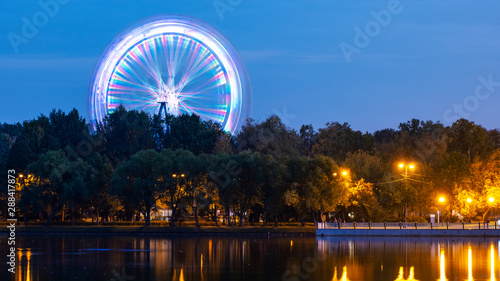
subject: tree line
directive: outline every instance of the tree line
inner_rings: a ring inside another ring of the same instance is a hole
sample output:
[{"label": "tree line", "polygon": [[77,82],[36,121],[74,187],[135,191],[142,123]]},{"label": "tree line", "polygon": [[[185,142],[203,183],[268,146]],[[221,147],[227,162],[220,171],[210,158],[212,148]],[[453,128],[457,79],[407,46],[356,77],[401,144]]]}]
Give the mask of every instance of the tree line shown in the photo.
[{"label": "tree line", "polygon": [[[297,131],[286,126],[274,115],[261,122],[249,119],[235,136],[224,132],[217,123],[202,120],[196,115],[169,116],[165,119],[119,107],[96,126],[88,124],[75,109],[67,113],[57,110],[21,124],[0,124],[0,170],[15,169],[18,174],[17,205],[20,219],[25,222],[39,220],[48,224],[54,221],[75,221],[90,218],[100,224],[102,220],[135,220],[140,215],[148,226],[160,210],[168,210],[171,227],[181,220],[192,219],[198,227],[200,220],[226,224],[263,223],[322,221],[425,221],[429,214],[439,210],[449,220],[483,220],[493,215],[500,202],[500,131],[486,129],[465,119],[458,120],[449,127],[437,122],[413,119],[399,125],[397,129],[383,129],[372,133],[356,131],[347,123],[332,122],[317,130],[311,125],[304,125]],[[6,183],[2,183],[1,202],[7,204]],[[2,209],[0,215],[5,218],[7,210]]]}]

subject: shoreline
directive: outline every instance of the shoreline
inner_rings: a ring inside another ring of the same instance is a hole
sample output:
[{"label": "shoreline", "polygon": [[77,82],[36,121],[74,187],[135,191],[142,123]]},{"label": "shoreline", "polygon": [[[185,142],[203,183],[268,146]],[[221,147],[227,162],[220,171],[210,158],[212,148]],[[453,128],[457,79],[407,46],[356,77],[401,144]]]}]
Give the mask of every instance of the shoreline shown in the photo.
[{"label": "shoreline", "polygon": [[344,236],[353,237],[363,236],[382,237],[500,237],[500,229],[316,229],[316,236],[327,237],[340,237]]},{"label": "shoreline", "polygon": [[[316,236],[316,227],[289,227],[285,226],[275,227],[249,226],[237,227],[229,227],[225,226],[219,227],[189,227],[147,226],[149,227],[141,226],[30,226],[26,227],[22,226],[16,226],[15,232],[17,236],[47,235],[51,236],[68,235],[100,236],[115,235],[159,236],[193,236],[216,235],[227,236],[236,235],[253,236],[257,235],[262,236],[299,236],[312,237]],[[5,227],[0,230],[0,237],[7,237],[10,231]]]}]

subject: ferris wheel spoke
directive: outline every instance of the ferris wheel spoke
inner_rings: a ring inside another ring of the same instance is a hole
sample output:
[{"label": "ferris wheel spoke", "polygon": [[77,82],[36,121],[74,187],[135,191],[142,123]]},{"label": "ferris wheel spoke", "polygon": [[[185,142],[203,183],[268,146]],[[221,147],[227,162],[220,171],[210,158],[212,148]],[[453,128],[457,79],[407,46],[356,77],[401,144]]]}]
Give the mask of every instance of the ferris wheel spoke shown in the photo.
[{"label": "ferris wheel spoke", "polygon": [[[154,91],[155,89],[154,85],[152,85],[146,80],[147,76],[146,77],[137,72],[135,67],[131,65],[125,64],[124,66],[120,66],[112,77],[112,81],[120,81],[121,84],[127,84],[131,86],[135,86],[139,89],[142,89],[148,91]],[[152,75],[151,78],[156,79]],[[112,84],[115,85],[115,83]]]},{"label": "ferris wheel spoke", "polygon": [[[210,62],[210,55],[203,51],[202,55],[196,56],[191,64],[189,65],[184,77],[183,78],[183,83],[184,85],[195,79],[199,76],[203,74],[207,71],[211,69],[210,68],[214,66],[214,64]],[[210,69],[206,69],[207,65]],[[201,70],[205,68],[205,71]]]},{"label": "ferris wheel spoke", "polygon": [[109,87],[109,93],[112,94],[126,94],[124,93],[139,95],[151,98],[152,97],[156,97],[153,90],[150,89],[140,90],[136,87],[125,86],[116,84],[115,84]]},{"label": "ferris wheel spoke", "polygon": [[[112,80],[113,82],[110,88],[115,89],[115,88],[122,89],[128,89],[136,91],[137,90],[141,90],[147,92],[155,92],[156,90],[157,89],[148,83],[145,83],[145,81],[139,81],[130,77],[125,76],[118,74],[117,75],[113,75]],[[132,78],[131,79],[127,79],[125,78]]]},{"label": "ferris wheel spoke", "polygon": [[[156,52],[156,48],[154,46],[154,40],[152,40],[147,43],[149,45],[147,49],[146,50],[144,45],[141,45],[139,49],[140,49],[141,55],[144,59],[144,64],[140,65],[142,66],[146,65],[146,68],[142,68],[147,71],[151,77],[157,81],[159,81],[160,76],[159,73],[158,65],[154,60],[153,55],[150,53],[155,52]],[[153,46],[150,45],[153,44]]]},{"label": "ferris wheel spoke", "polygon": [[113,100],[117,100],[132,103],[138,103],[155,101],[156,99],[157,98],[151,96],[145,95],[142,93],[135,92],[131,91],[108,91],[110,92],[110,96]]},{"label": "ferris wheel spoke", "polygon": [[157,77],[155,77],[158,81],[160,72],[159,67],[156,58],[156,48],[157,50],[156,42],[156,38],[155,40],[151,40],[147,43],[148,47],[146,51],[142,45],[141,47],[141,51],[144,56],[146,59],[146,63],[149,67],[149,69],[153,72],[151,73]]},{"label": "ferris wheel spoke", "polygon": [[205,49],[201,48],[201,44],[195,42],[190,46],[189,47],[191,51],[188,56],[187,60],[188,62],[185,67],[184,74],[181,80],[181,84],[185,85],[186,84],[190,81],[202,62],[208,60],[208,54]]},{"label": "ferris wheel spoke", "polygon": [[[176,74],[175,70],[176,68],[176,67],[174,59],[174,54],[175,50],[173,50],[173,47],[172,47],[168,49],[167,50],[169,54],[168,59],[169,59],[167,63],[169,70],[169,75],[170,77],[174,77]],[[172,46],[174,45],[174,40],[173,36],[167,36],[167,46]]]},{"label": "ferris wheel spoke", "polygon": [[220,78],[218,74],[217,76],[213,76],[213,77],[199,84],[194,88],[189,91],[192,92],[202,92],[206,91],[210,89],[217,88],[215,87],[219,86],[219,83],[217,83]]},{"label": "ferris wheel spoke", "polygon": [[199,116],[203,119],[209,119],[218,122],[223,122],[227,111],[222,109],[204,108],[190,106],[184,103],[180,103],[181,107],[187,112],[195,114]]},{"label": "ferris wheel spoke", "polygon": [[[198,78],[202,76],[213,69],[213,67],[215,67],[213,63],[210,67],[203,67],[205,68],[198,70],[200,71],[194,72],[197,73],[189,77],[190,78],[186,80],[184,84],[185,85],[190,82],[197,79]],[[220,76],[217,76],[217,78],[218,80]]]},{"label": "ferris wheel spoke", "polygon": [[[177,42],[176,46],[174,48],[174,66],[177,67],[179,66],[179,59],[182,59],[182,57],[184,53],[185,48],[182,48],[182,46],[184,42],[184,38],[182,37],[176,36]],[[177,70],[176,73],[177,75]]]},{"label": "ferris wheel spoke", "polygon": [[189,75],[197,65],[198,65],[200,61],[205,59],[207,54],[206,55],[205,49],[202,49],[200,44],[196,43],[192,43],[190,47],[191,52],[190,53],[188,59],[189,57],[189,61],[186,67],[186,74]]},{"label": "ferris wheel spoke", "polygon": [[151,67],[147,65],[146,55],[144,53],[141,49],[143,45],[140,45],[131,50],[129,54],[130,56],[125,59],[129,60],[131,66],[134,65],[138,66],[141,70],[152,78],[156,80],[157,76],[154,71]]},{"label": "ferris wheel spoke", "polygon": [[[147,86],[143,84],[145,82],[143,78],[126,62],[122,65],[118,66],[116,71],[112,78],[121,81],[140,86]],[[135,81],[137,82],[132,82]]]}]

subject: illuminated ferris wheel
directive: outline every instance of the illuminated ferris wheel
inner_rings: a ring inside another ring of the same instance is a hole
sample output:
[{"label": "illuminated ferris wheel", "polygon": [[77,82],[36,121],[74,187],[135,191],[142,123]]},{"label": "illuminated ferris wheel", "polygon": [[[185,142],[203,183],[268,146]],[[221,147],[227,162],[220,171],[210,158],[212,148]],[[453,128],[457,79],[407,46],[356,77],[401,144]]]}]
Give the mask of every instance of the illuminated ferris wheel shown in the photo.
[{"label": "illuminated ferris wheel", "polygon": [[251,112],[251,90],[246,70],[241,59],[235,50],[221,34],[205,23],[190,18],[177,16],[164,16],[149,19],[138,26],[123,33],[114,40],[102,57],[94,74],[90,94],[90,110],[94,122],[100,123],[107,114],[112,113],[120,104],[129,110],[141,110],[151,114],[169,115],[192,114],[198,115],[204,120],[212,120],[220,124],[225,131],[234,133]]}]

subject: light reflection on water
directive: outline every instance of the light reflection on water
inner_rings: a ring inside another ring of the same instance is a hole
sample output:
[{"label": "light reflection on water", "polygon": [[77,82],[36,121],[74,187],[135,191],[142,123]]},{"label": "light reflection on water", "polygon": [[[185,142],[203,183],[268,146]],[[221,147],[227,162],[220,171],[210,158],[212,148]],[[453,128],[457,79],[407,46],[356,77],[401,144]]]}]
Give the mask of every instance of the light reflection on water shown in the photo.
[{"label": "light reflection on water", "polygon": [[[445,280],[500,280],[500,240],[476,238],[358,238],[308,237],[304,238],[240,237],[157,238],[120,236],[116,237],[29,237],[17,239],[18,245],[25,245],[16,252],[18,259],[15,276],[6,275],[7,270],[1,267],[0,280],[26,280],[30,281],[59,280],[172,280],[180,281],[195,280],[205,281],[218,280],[273,280],[296,281],[302,280],[349,281],[363,280],[367,281],[384,280],[406,281]],[[5,243],[5,239],[1,236],[0,243]]]},{"label": "light reflection on water", "polygon": [[[331,280],[393,280],[398,281],[409,280],[436,280],[440,281],[451,280],[486,280],[490,281],[499,280],[500,276],[500,254],[499,250],[500,240],[494,239],[470,238],[366,238],[338,238],[327,237],[319,238],[317,243],[319,256],[318,260],[330,261],[335,274]],[[337,266],[347,268],[347,275],[343,274],[342,279],[337,278]]]}]

